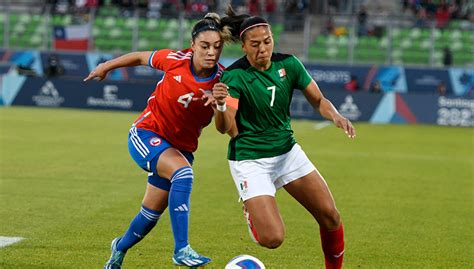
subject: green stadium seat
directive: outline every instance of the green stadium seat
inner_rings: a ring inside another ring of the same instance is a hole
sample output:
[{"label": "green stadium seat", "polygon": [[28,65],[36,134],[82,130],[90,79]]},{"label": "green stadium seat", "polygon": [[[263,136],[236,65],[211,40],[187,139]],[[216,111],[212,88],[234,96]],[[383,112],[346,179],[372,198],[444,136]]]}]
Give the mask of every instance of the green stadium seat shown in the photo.
[{"label": "green stadium seat", "polygon": [[318,37],[317,35],[315,42],[313,44],[317,46],[322,47],[324,46],[325,47],[327,43],[327,36],[323,35],[319,35]]},{"label": "green stadium seat", "polygon": [[423,51],[409,50],[403,52],[402,59],[403,63],[410,64],[422,64],[426,65],[429,64],[429,51]]},{"label": "green stadium seat", "polygon": [[404,39],[408,38],[411,34],[411,29],[403,28],[401,28],[400,31],[400,35],[399,37],[403,39]]},{"label": "green stadium seat", "polygon": [[121,18],[117,18],[115,22],[115,25],[113,26],[121,28],[125,28],[125,19]]},{"label": "green stadium seat", "polygon": [[425,39],[429,39],[431,36],[431,29],[422,29],[420,34],[420,38]]},{"label": "green stadium seat", "polygon": [[453,63],[456,65],[462,65],[469,64],[474,64],[474,57],[472,53],[466,53],[463,52],[459,53],[453,53]]},{"label": "green stadium seat", "polygon": [[125,27],[128,29],[134,29],[137,24],[138,24],[136,20],[133,18],[127,18],[125,21]]},{"label": "green stadium seat", "polygon": [[347,46],[346,48],[340,49],[339,49],[337,54],[336,55],[336,59],[340,60],[341,61],[347,61],[348,59],[348,51]]}]

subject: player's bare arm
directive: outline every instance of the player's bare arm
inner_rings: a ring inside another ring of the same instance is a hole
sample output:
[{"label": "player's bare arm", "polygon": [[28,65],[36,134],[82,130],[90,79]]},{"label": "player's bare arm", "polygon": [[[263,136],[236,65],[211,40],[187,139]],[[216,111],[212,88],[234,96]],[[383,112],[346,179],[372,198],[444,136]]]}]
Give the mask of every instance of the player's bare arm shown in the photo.
[{"label": "player's bare arm", "polygon": [[[216,83],[213,88],[213,96],[215,100],[216,104],[215,113],[215,119],[216,129],[223,134],[230,132],[233,126],[235,126],[235,121],[236,109],[226,106],[226,99],[228,95],[228,86],[223,83]],[[235,134],[235,130],[231,133]]]},{"label": "player's bare arm", "polygon": [[356,134],[355,129],[350,121],[339,113],[332,103],[327,99],[323,95],[318,86],[314,80],[312,80],[303,92],[306,98],[316,111],[318,111],[325,118],[333,121],[335,125],[343,130],[349,138],[355,138]]},{"label": "player's bare arm", "polygon": [[92,79],[98,78],[99,81],[103,80],[106,76],[109,71],[122,67],[126,67],[142,65],[148,65],[148,61],[152,53],[151,51],[145,51],[141,52],[132,52],[113,59],[100,64],[93,70],[90,73],[83,81],[88,81]]}]

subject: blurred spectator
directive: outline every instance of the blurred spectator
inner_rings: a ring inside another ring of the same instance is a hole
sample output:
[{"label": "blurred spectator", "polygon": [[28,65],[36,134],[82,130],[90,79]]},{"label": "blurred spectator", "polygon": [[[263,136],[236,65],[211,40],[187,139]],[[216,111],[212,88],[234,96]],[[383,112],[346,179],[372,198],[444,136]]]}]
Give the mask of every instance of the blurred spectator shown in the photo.
[{"label": "blurred spectator", "polygon": [[234,9],[237,13],[247,13],[245,0],[231,0],[231,4]]},{"label": "blurred spectator", "polygon": [[67,13],[69,11],[70,5],[69,1],[67,0],[58,0],[54,1],[54,7],[53,12],[62,13]]},{"label": "blurred spectator", "polygon": [[450,49],[448,48],[450,47],[445,47],[443,50],[443,64],[448,67],[452,65],[452,54]]},{"label": "blurred spectator", "polygon": [[427,25],[427,16],[426,9],[424,8],[419,8],[416,14],[415,27],[426,27]]},{"label": "blurred spectator", "polygon": [[200,14],[206,13],[210,10],[209,9],[207,2],[204,0],[193,0],[191,6],[191,11],[195,13],[202,13]]},{"label": "blurred spectator", "polygon": [[347,90],[351,92],[356,92],[359,88],[358,82],[357,80],[357,76],[353,75],[351,75],[351,77],[350,81],[345,84],[344,87]]},{"label": "blurred spectator", "polygon": [[402,0],[402,9],[403,13],[407,13],[407,12],[411,11],[411,7],[410,2],[409,0]]},{"label": "blurred spectator", "polygon": [[59,57],[55,54],[50,54],[47,59],[47,65],[44,71],[44,72],[46,76],[51,77],[58,76],[64,74],[64,69],[60,64]]},{"label": "blurred spectator", "polygon": [[461,18],[460,13],[460,9],[456,2],[457,1],[451,1],[448,6],[448,9],[450,16],[451,19],[459,19]]},{"label": "blurred spectator", "polygon": [[276,12],[277,5],[275,0],[266,0],[265,3],[265,11],[267,14],[271,14],[275,12]]},{"label": "blurred spectator", "polygon": [[339,10],[339,1],[337,0],[328,0],[328,12],[327,12],[328,14],[337,13]]},{"label": "blurred spectator", "polygon": [[444,82],[445,81],[441,81],[437,87],[437,94],[441,96],[444,96],[446,93],[446,86]]},{"label": "blurred spectator", "polygon": [[436,14],[437,8],[437,7],[433,2],[432,0],[422,0],[421,3],[421,7],[425,9],[428,17],[432,17]]},{"label": "blurred spectator", "polygon": [[435,19],[436,17],[436,27],[439,28],[444,28],[446,27],[448,23],[450,18],[450,14],[448,9],[446,5],[443,4],[437,9]]},{"label": "blurred spectator", "polygon": [[147,17],[152,18],[159,18],[160,16],[160,12],[163,4],[161,0],[149,0],[148,3],[148,8]]},{"label": "blurred spectator", "polygon": [[253,16],[259,16],[260,14],[260,5],[259,0],[249,0],[247,5],[249,14]]},{"label": "blurred spectator", "polygon": [[285,29],[293,31],[298,30],[303,28],[303,25],[302,14],[305,9],[305,1],[299,0],[286,0],[285,7],[286,16],[285,17]]},{"label": "blurred spectator", "polygon": [[367,19],[368,15],[366,9],[364,5],[360,5],[360,10],[357,17],[358,21],[358,35],[361,36],[366,36],[368,32],[367,25]]},{"label": "blurred spectator", "polygon": [[328,16],[325,23],[325,34],[327,35],[331,35],[335,30],[335,24],[332,16]]},{"label": "blurred spectator", "polygon": [[382,89],[380,80],[376,80],[372,85],[371,89],[370,87],[370,92],[375,93],[381,93],[383,90]]}]

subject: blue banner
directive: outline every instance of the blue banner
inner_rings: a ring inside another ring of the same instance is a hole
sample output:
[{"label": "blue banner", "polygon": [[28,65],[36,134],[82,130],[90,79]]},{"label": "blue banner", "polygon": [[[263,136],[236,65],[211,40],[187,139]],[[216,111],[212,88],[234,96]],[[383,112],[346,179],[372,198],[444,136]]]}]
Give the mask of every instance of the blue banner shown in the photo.
[{"label": "blue banner", "polygon": [[360,89],[363,89],[367,79],[370,68],[368,67],[356,67],[332,65],[305,65],[305,66],[309,73],[317,83],[320,88],[325,91],[340,90],[344,89],[345,84],[351,80],[351,77],[354,77],[357,81],[359,85]]},{"label": "blue banner", "polygon": [[[420,94],[409,94],[397,93],[375,94],[362,92],[351,94],[340,92],[328,92],[324,94],[334,105],[340,113],[352,121],[362,121],[385,124],[392,123],[403,123],[414,124],[418,123],[468,127],[474,126],[474,97],[450,97]],[[293,118],[299,118],[323,120],[322,116],[314,110],[304,96],[300,91],[295,91],[290,109],[291,114]]]},{"label": "blue banner", "polygon": [[49,107],[61,107],[84,108],[114,110],[128,110],[141,111],[146,107],[146,102],[148,98],[154,90],[154,85],[148,84],[141,84],[126,82],[114,82],[110,81],[104,82],[99,82],[93,81],[85,82],[73,80],[50,79],[38,78],[28,78],[23,84],[19,92],[13,100],[12,105],[19,105]]},{"label": "blue banner", "polygon": [[449,73],[448,70],[442,69],[425,69],[405,68],[407,87],[412,92],[416,93],[416,92],[435,95],[435,94],[439,94],[439,87],[445,87],[445,95],[451,95],[454,93],[451,86]]},{"label": "blue banner", "polygon": [[[363,92],[355,93],[347,93],[343,91],[327,91],[323,94],[330,100],[340,113],[352,121],[369,121],[377,106],[384,94],[375,94]],[[323,117],[318,113],[316,113],[304,96],[301,91],[295,89],[290,109],[292,118],[302,118],[319,120],[323,120]]]},{"label": "blue banner", "polygon": [[[144,110],[148,98],[155,88],[155,84],[147,84],[112,81],[99,82],[95,81],[84,82],[76,80],[67,80],[55,78],[49,79],[43,78],[16,76],[5,76],[3,82],[6,87],[2,93],[3,99],[7,104],[18,105],[50,107],[69,107],[76,108],[136,111]],[[326,91],[325,95],[334,105],[342,115],[355,122],[360,121],[375,123],[407,123],[414,124],[419,123],[469,127],[474,125],[474,98],[470,96],[464,97],[453,97],[419,94],[390,93],[380,94],[363,92],[349,93],[342,91]],[[320,114],[315,112],[300,90],[295,90],[290,108],[290,112],[293,118],[301,118],[323,120]]]},{"label": "blue banner", "polygon": [[49,67],[52,61],[57,61],[57,65],[62,69],[61,75],[71,77],[75,77],[79,78],[84,77],[89,73],[87,67],[87,63],[86,58],[84,54],[60,53],[45,52],[41,53],[42,67],[46,71]]}]

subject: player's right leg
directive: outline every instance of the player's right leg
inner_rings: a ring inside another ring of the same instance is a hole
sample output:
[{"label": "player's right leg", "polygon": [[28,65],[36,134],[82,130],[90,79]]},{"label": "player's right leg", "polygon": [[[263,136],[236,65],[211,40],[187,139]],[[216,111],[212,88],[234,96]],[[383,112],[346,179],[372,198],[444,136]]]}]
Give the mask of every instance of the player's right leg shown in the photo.
[{"label": "player's right leg", "polygon": [[275,185],[272,183],[271,173],[265,163],[269,157],[255,161],[251,160],[247,161],[229,161],[230,169],[236,186],[239,192],[240,197],[244,202],[244,214],[246,218],[251,238],[259,244],[268,248],[276,248],[280,246],[284,239],[284,224],[278,209],[276,201],[274,196],[276,191]]},{"label": "player's right leg", "polygon": [[283,243],[285,231],[284,228],[284,224],[278,209],[275,198],[269,195],[263,195],[254,197],[244,201],[245,212],[246,210],[248,215],[247,222],[248,222],[250,231],[259,245],[272,249],[279,247]]}]

